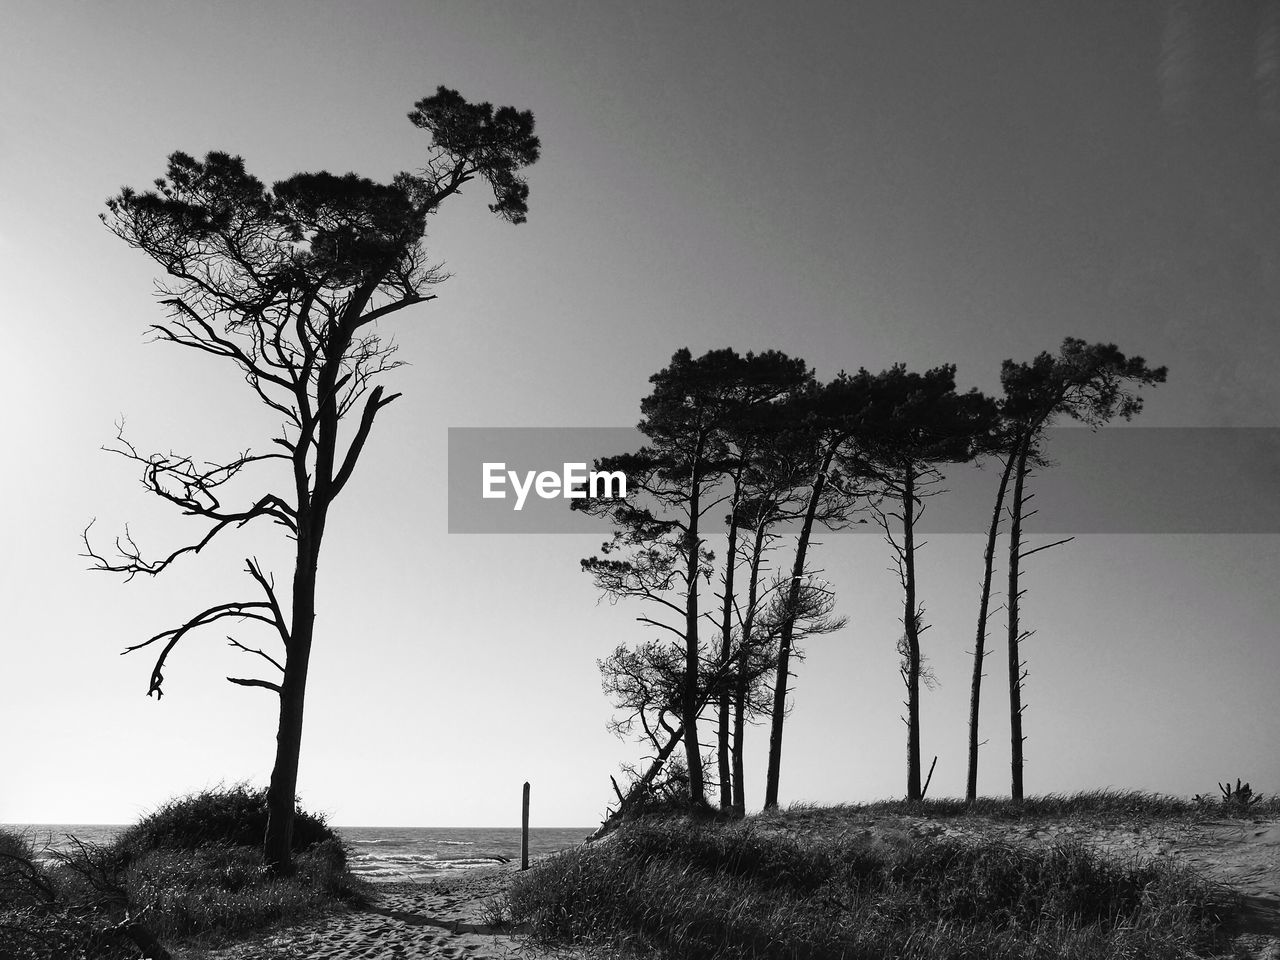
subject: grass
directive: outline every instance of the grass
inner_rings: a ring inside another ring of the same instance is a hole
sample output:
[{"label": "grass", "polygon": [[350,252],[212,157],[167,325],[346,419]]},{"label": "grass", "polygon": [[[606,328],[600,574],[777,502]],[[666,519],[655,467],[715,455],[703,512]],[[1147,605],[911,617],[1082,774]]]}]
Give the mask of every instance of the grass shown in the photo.
[{"label": "grass", "polygon": [[1198,822],[1226,817],[1280,817],[1280,798],[1270,796],[1246,810],[1218,799],[1188,799],[1149,792],[1106,789],[1069,794],[1049,794],[1033,796],[1018,802],[1005,798],[980,797],[972,805],[957,797],[914,802],[892,800],[861,804],[842,804],[826,806],[793,804],[785,814],[763,814],[763,818],[782,816],[794,823],[807,815],[818,819],[859,815],[907,815],[936,819],[971,817],[1002,821],[1037,821],[1083,818],[1093,822],[1126,821],[1179,821]]},{"label": "grass", "polygon": [[1042,846],[921,838],[899,845],[822,834],[819,823],[884,814],[1039,819],[1074,817],[1193,818],[1196,805],[1147,794],[1106,792],[1064,797],[1041,797],[1017,805],[985,800],[976,813],[953,801],[794,809],[733,823],[704,818],[645,818],[625,824],[606,842],[566,852],[515,878],[508,895],[508,912],[546,943],[589,943],[635,956],[713,960],[717,958],[928,958],[932,960],[971,958],[1182,958],[1214,947],[1222,921],[1235,911],[1233,899],[1220,888],[1166,862],[1115,861],[1075,843]]},{"label": "grass", "polygon": [[[267,824],[266,791],[242,785],[221,787],[167,802],[137,823],[126,828],[116,839],[115,846],[136,853],[159,849],[194,849],[213,844],[252,847],[262,844]],[[296,854],[324,841],[341,842],[324,817],[300,809],[296,810],[292,836],[292,848]]]},{"label": "grass", "polygon": [[28,838],[0,830],[0,957],[22,960],[83,956],[103,960],[138,957],[137,939],[123,924],[133,921],[163,944],[217,943],[277,924],[293,922],[328,913],[367,894],[367,887],[347,871],[347,850],[322,818],[298,812],[303,828],[295,834],[295,875],[283,879],[270,875],[263,862],[258,822],[265,829],[265,793],[235,786],[173,801],[124,831],[113,843],[102,846],[76,842],[70,852],[42,858]]}]

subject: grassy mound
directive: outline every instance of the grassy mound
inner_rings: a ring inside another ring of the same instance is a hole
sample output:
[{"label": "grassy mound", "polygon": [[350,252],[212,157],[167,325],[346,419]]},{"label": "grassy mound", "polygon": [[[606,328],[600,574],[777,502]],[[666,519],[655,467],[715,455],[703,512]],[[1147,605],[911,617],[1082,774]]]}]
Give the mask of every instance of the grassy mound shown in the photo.
[{"label": "grassy mound", "polygon": [[[192,850],[216,844],[244,847],[261,846],[265,834],[268,816],[266,790],[237,785],[229,788],[221,787],[190,796],[173,799],[122,832],[115,841],[116,848],[135,854],[156,850]],[[295,812],[291,849],[297,854],[325,841],[341,845],[340,838],[327,824],[323,816],[309,813],[298,807]]]},{"label": "grassy mound", "polygon": [[263,862],[262,843],[266,820],[265,793],[240,786],[173,800],[125,831],[113,842],[103,846],[74,842],[71,851],[41,858],[27,838],[0,831],[0,956],[10,960],[39,960],[82,956],[108,960],[139,956],[140,936],[168,944],[177,941],[217,942],[278,923],[292,922],[330,912],[365,893],[365,886],[347,871],[347,849],[322,817],[299,811],[294,837],[296,873],[288,877],[271,876]]},{"label": "grassy mound", "polygon": [[514,880],[507,905],[514,919],[528,922],[538,938],[555,942],[585,941],[668,958],[945,958],[1181,958],[1212,943],[1219,920],[1232,907],[1220,890],[1184,871],[1164,864],[1116,863],[1075,844],[1041,849],[943,839],[918,841],[900,848],[847,839],[806,840],[761,830],[756,823],[721,824],[647,820],[624,825],[608,842],[563,853]]}]

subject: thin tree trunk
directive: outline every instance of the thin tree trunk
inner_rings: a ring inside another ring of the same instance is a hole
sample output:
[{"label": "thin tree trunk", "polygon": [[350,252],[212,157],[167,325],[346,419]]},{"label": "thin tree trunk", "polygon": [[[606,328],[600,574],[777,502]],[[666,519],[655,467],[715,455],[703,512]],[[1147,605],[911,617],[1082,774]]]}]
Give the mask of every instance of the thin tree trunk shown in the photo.
[{"label": "thin tree trunk", "polygon": [[979,738],[979,712],[981,685],[982,680],[994,558],[1001,512],[1006,496],[1009,478],[1014,466],[1015,456],[1011,452],[1002,472],[989,528],[984,556],[984,567],[975,644],[969,719],[969,744],[966,789],[966,802],[976,802],[977,790]]},{"label": "thin tree trunk", "polygon": [[914,524],[915,520],[914,475],[909,468],[905,478],[902,497],[904,536],[903,547],[904,621],[904,633],[907,649],[907,688],[908,692],[907,711],[907,801],[919,801],[922,797],[921,784],[920,733],[920,697],[921,661],[919,642],[919,620],[916,607],[916,583],[914,561]]},{"label": "thin tree trunk", "polygon": [[745,789],[743,748],[744,742],[746,705],[750,682],[748,674],[758,592],[759,570],[767,526],[765,522],[759,521],[753,545],[748,587],[747,614],[742,629],[734,694],[733,741],[733,810],[738,817],[745,816]]},{"label": "thin tree trunk", "polygon": [[688,546],[686,577],[687,590],[685,635],[686,641],[686,658],[683,688],[682,707],[687,766],[689,775],[689,798],[693,804],[705,804],[705,788],[697,724],[700,707],[698,692],[699,662],[699,639],[698,584],[700,565],[700,541],[699,537],[700,487],[696,474],[700,467],[700,452],[695,460],[690,501],[690,520],[687,532]]},{"label": "thin tree trunk", "polygon": [[[729,686],[722,677],[718,694],[718,761],[720,804],[721,810],[729,810],[732,806],[732,786],[733,776],[730,764],[730,710],[731,698]],[[730,523],[724,584],[724,599],[722,611],[722,640],[720,658],[721,664],[728,664],[732,653],[732,620],[738,532],[736,490]]]},{"label": "thin tree trunk", "polygon": [[791,648],[794,630],[794,615],[798,604],[805,564],[805,558],[817,508],[824,489],[827,473],[837,445],[832,444],[825,456],[815,479],[798,543],[788,596],[787,614],[783,623],[779,645],[779,655],[774,693],[764,809],[776,809],[778,801],[783,730]]},{"label": "thin tree trunk", "polygon": [[744,672],[738,679],[733,705],[732,751],[733,777],[732,808],[735,815],[739,817],[745,816],[745,766],[743,754],[745,727],[745,707],[747,680]]},{"label": "thin tree trunk", "polygon": [[1025,738],[1022,732],[1022,678],[1021,674],[1019,604],[1019,569],[1022,513],[1027,461],[1032,440],[1030,436],[1023,440],[1018,452],[1014,478],[1013,504],[1009,548],[1009,582],[1007,603],[1008,617],[1008,657],[1010,708],[1011,765],[1011,795],[1014,800],[1023,800],[1023,745]]}]

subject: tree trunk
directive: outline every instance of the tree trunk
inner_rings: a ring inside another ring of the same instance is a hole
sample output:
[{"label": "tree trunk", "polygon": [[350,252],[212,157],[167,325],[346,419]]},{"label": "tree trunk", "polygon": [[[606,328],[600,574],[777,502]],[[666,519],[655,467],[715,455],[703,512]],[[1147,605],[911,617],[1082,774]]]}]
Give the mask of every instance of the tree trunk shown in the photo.
[{"label": "tree trunk", "polygon": [[659,748],[658,752],[644,773],[630,785],[625,796],[621,798],[618,809],[607,816],[600,826],[588,839],[595,840],[609,833],[624,816],[637,797],[645,791],[655,778],[678,744],[682,742],[683,728],[677,728],[667,742]]},{"label": "tree trunk", "polygon": [[732,809],[737,818],[745,816],[745,767],[743,754],[745,725],[745,707],[747,679],[744,673],[739,676],[733,702],[732,757],[733,770]]},{"label": "tree trunk", "polygon": [[[292,616],[281,684],[277,750],[267,793],[268,820],[264,843],[264,858],[270,872],[281,877],[293,874],[292,831],[297,800],[297,782],[307,679],[314,628],[317,569],[329,509],[332,502],[339,420],[334,387],[340,366],[326,360],[320,368],[316,389],[317,409],[312,428],[316,431],[315,462],[308,471],[307,445],[300,442],[292,462],[297,499],[296,565],[292,587]],[[324,356],[342,358],[351,336],[339,326]],[[354,299],[349,306],[357,317],[364,304]]]},{"label": "tree trunk", "polygon": [[966,789],[966,802],[975,803],[977,796],[979,735],[979,711],[981,686],[985,656],[985,646],[994,558],[1001,511],[1005,500],[1009,478],[1015,462],[1015,454],[1011,451],[1001,475],[984,553],[984,568],[975,643],[969,721],[969,744]]},{"label": "tree trunk", "polygon": [[747,601],[747,613],[741,635],[733,705],[733,810],[738,817],[745,817],[745,790],[743,753],[746,704],[749,692],[750,680],[748,674],[758,591],[759,570],[767,526],[761,519],[757,526],[752,552]]},{"label": "tree trunk", "polygon": [[267,793],[268,820],[264,842],[264,859],[270,871],[277,876],[287,876],[293,873],[292,848],[292,831],[297,798],[297,782],[302,732],[306,684],[313,633],[318,541],[304,536],[300,526],[297,563],[293,588],[293,617],[281,684],[276,756]]},{"label": "tree trunk", "polygon": [[914,560],[914,527],[915,517],[914,476],[909,468],[905,478],[902,500],[904,535],[903,547],[904,623],[904,634],[907,650],[906,684],[908,693],[907,708],[907,801],[918,801],[922,799],[921,780],[919,692],[921,675],[921,659],[919,643],[919,619],[916,607],[916,586]]},{"label": "tree trunk", "polygon": [[798,543],[788,596],[787,614],[783,623],[779,645],[779,655],[774,693],[764,809],[777,809],[784,719],[795,611],[798,604],[805,564],[805,558],[817,508],[824,489],[827,473],[837,445],[832,444],[825,456],[815,479]]},{"label": "tree trunk", "polygon": [[[730,713],[731,697],[727,677],[722,676],[717,699],[718,705],[718,761],[720,804],[721,810],[729,810],[732,806],[733,775],[730,764]],[[735,495],[729,533],[724,586],[724,599],[722,611],[722,640],[720,656],[720,664],[728,664],[732,655],[732,631],[733,595],[738,533],[737,504]]]},{"label": "tree trunk", "polygon": [[1028,435],[1019,447],[1014,477],[1013,505],[1010,531],[1008,589],[1007,607],[1008,611],[1008,660],[1010,703],[1011,769],[1011,797],[1017,801],[1023,800],[1023,744],[1025,739],[1022,732],[1022,689],[1019,611],[1019,569],[1022,511],[1024,503],[1024,483],[1026,475],[1026,465],[1032,440]]},{"label": "tree trunk", "polygon": [[682,717],[689,781],[689,797],[692,804],[705,804],[705,789],[697,721],[701,706],[698,698],[699,656],[699,639],[698,584],[700,565],[700,542],[699,535],[700,489],[696,474],[701,465],[695,458],[690,505],[690,520],[688,530],[686,582],[687,587],[685,637],[686,641],[686,658],[682,696]]}]

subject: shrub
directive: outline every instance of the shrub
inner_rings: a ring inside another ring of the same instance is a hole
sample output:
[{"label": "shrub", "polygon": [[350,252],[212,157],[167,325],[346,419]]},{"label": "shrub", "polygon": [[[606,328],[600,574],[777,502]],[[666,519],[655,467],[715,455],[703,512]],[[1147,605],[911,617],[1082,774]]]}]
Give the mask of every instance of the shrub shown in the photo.
[{"label": "shrub", "polygon": [[605,843],[562,853],[515,877],[508,895],[508,910],[544,940],[585,941],[668,958],[879,958],[883,957],[942,958],[1173,958],[1208,943],[1228,903],[1215,887],[1168,865],[1110,861],[1083,847],[1021,848],[1000,844],[921,839],[903,847],[873,846],[862,838],[803,842],[759,831],[749,824],[722,825],[684,821],[665,823],[643,821],[626,825]]},{"label": "shrub", "polygon": [[42,887],[46,885],[43,872],[37,863],[35,850],[29,836],[7,829],[0,829],[0,909],[18,909],[34,906],[49,899],[50,894]]},{"label": "shrub", "polygon": [[[268,817],[265,788],[254,789],[242,784],[233,787],[212,789],[191,796],[173,799],[120,834],[114,846],[122,853],[136,856],[152,850],[191,850],[212,844],[260,848],[264,839]],[[291,847],[296,854],[329,840],[341,848],[343,842],[321,816],[296,808]]]},{"label": "shrub", "polygon": [[[0,958],[7,960],[64,960],[71,957],[117,960],[139,956],[136,935],[167,940],[197,937],[214,940],[245,933],[278,922],[290,922],[321,915],[338,907],[337,900],[362,896],[366,889],[346,871],[347,851],[340,838],[318,817],[299,811],[294,841],[296,874],[285,879],[269,876],[261,849],[266,820],[265,793],[240,786],[171,801],[103,847],[74,840],[70,851],[55,853],[47,864],[36,860],[30,843],[21,835],[0,831]],[[141,918],[141,927],[126,931],[120,922],[127,917]]]},{"label": "shrub", "polygon": [[91,957],[97,960],[121,960],[137,956],[136,950],[119,931],[110,929],[116,917],[110,916],[114,903],[109,890],[92,888],[89,900],[75,897],[77,885],[85,878],[41,861],[32,842],[26,835],[0,829],[0,956],[8,960],[63,960],[74,957]]}]

